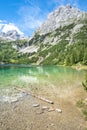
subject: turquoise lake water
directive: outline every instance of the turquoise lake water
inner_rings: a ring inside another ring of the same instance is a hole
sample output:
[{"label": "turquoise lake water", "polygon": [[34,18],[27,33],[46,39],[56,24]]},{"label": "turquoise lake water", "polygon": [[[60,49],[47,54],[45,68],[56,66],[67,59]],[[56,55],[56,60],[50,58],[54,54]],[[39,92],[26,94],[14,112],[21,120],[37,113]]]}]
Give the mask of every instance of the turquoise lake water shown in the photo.
[{"label": "turquoise lake water", "polygon": [[87,71],[83,70],[76,70],[69,67],[53,66],[23,66],[25,65],[19,66],[15,66],[12,65],[8,66],[1,66],[0,69],[0,90],[5,89],[16,87],[26,87],[32,89],[36,88],[37,89],[39,88],[42,92],[42,90],[45,91],[48,89],[50,92],[51,90],[55,92],[57,91],[61,92],[67,90],[76,88],[81,86],[82,82],[83,81],[84,81],[85,76],[87,72]]}]

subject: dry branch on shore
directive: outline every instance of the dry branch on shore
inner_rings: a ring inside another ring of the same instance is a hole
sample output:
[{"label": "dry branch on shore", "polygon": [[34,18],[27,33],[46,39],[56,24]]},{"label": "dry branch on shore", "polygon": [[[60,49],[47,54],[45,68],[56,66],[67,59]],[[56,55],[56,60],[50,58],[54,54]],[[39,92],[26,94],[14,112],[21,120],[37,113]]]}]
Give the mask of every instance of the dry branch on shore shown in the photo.
[{"label": "dry branch on shore", "polygon": [[53,104],[55,103],[52,101],[39,96],[33,95],[35,94],[30,94],[27,90],[19,88],[14,88],[17,90],[30,95],[39,99],[48,103]]},{"label": "dry branch on shore", "polygon": [[[45,98],[41,97],[42,96],[37,96],[33,94],[30,94],[27,90],[19,88],[15,88],[16,90],[30,95],[43,101],[51,104],[54,104],[54,102]],[[55,108],[57,109],[51,108],[49,108],[48,112],[54,111],[58,111],[56,112],[61,113],[63,111],[61,109]]]}]

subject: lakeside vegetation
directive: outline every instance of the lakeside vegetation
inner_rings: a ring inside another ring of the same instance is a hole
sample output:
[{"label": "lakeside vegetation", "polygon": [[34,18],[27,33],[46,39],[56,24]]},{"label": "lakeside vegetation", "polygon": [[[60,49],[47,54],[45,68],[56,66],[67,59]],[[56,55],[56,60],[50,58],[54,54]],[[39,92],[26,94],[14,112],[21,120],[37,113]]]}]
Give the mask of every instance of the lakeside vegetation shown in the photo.
[{"label": "lakeside vegetation", "polygon": [[45,50],[42,54],[41,52],[41,56],[46,55],[44,54],[48,54],[48,52],[51,53],[50,56],[49,56],[46,58],[45,59],[42,63],[43,64],[51,64],[55,65],[53,64],[58,65],[56,64],[63,65],[70,65],[70,66],[75,64],[80,63],[84,65],[87,65],[87,43],[83,42],[85,43],[80,43],[80,42],[76,44],[70,45],[69,46],[67,42],[65,43],[59,43],[56,45],[47,50]]},{"label": "lakeside vegetation", "polygon": [[82,99],[77,102],[77,107],[80,108],[83,114],[85,122],[86,120],[87,122],[87,100],[82,100]]},{"label": "lakeside vegetation", "polygon": [[86,81],[82,82],[82,84],[84,88],[84,90],[86,90],[87,92],[87,75],[85,76],[85,80]]},{"label": "lakeside vegetation", "polygon": [[[40,63],[44,65],[50,65],[48,64],[55,65],[64,65],[69,66],[74,65],[79,63],[83,65],[87,65],[87,42],[85,42],[81,43],[81,42],[74,44],[68,45],[67,41],[65,42],[61,41],[63,42],[57,44],[57,45],[52,46],[47,49],[43,50],[44,51],[39,50],[38,53],[34,53],[34,55],[32,54],[24,53],[26,54],[18,53],[18,50],[12,47],[13,45],[14,44],[10,42],[8,43],[0,43],[0,63],[10,63],[17,64],[15,63],[23,64],[21,63],[27,64],[36,63],[38,61],[39,57],[43,57],[45,59]],[[33,57],[32,58],[28,58],[31,56],[33,55]]]},{"label": "lakeside vegetation", "polygon": [[[83,114],[85,122],[86,120],[87,122],[87,98],[83,99],[82,99],[77,102],[77,108],[78,106]],[[86,74],[85,79],[82,83],[84,89],[87,93],[87,76]],[[85,129],[87,130],[87,128]]]},{"label": "lakeside vegetation", "polygon": [[[74,23],[67,26],[61,27],[57,29],[53,32],[48,33],[43,35],[40,35],[36,32],[33,38],[32,39],[28,41],[26,40],[8,41],[0,41],[0,63],[4,63],[21,64],[37,64],[39,60],[40,59],[44,59],[38,64],[45,65],[61,65],[70,66],[74,66],[78,64],[79,64],[87,66],[87,31],[87,27],[85,23],[83,27],[82,27],[80,31],[79,31],[73,35],[72,42],[70,42],[71,38],[70,37],[71,30],[75,25]],[[37,52],[29,53],[20,53],[20,50],[27,47],[31,46],[34,45],[39,47],[39,48]],[[53,39],[59,36],[60,36],[60,43],[59,41],[55,44],[51,44],[52,41],[50,41],[51,37]],[[49,39],[47,43],[45,43],[47,37],[47,39]],[[62,35],[60,34],[65,33]],[[68,37],[68,41],[67,39]]]},{"label": "lakeside vegetation", "polygon": [[[33,62],[36,62],[36,58],[33,58],[29,59],[29,57],[33,54],[31,53],[32,54],[24,53],[26,54],[20,53],[19,53],[18,49],[23,46],[28,46],[25,44],[28,44],[24,41],[15,41],[11,42],[1,42],[0,45],[0,63],[4,63],[7,64],[5,63],[19,64],[29,64]],[[16,47],[17,48],[14,47],[15,45]]]}]

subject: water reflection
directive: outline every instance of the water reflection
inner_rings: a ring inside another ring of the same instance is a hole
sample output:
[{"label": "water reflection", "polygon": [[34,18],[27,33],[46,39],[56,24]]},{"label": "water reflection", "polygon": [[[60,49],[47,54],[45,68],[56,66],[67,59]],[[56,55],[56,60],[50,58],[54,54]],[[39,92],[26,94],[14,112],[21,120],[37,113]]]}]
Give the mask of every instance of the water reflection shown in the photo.
[{"label": "water reflection", "polygon": [[21,82],[30,83],[37,83],[38,81],[37,77],[30,76],[22,75],[23,76],[19,76],[18,80]]},{"label": "water reflection", "polygon": [[18,86],[22,86],[22,85],[26,87],[27,86],[31,84],[36,84],[34,83],[38,84],[39,87],[41,83],[43,85],[41,86],[46,86],[47,83],[50,87],[52,85],[58,87],[63,88],[61,87],[66,87],[75,86],[75,84],[77,85],[81,84],[81,83],[84,79],[86,73],[87,72],[82,70],[78,71],[69,67],[53,66],[24,66],[20,67],[16,66],[17,67],[13,66],[14,67],[10,66],[9,67],[5,66],[7,67],[1,67],[0,70],[0,88],[9,87],[11,87],[15,85]]}]

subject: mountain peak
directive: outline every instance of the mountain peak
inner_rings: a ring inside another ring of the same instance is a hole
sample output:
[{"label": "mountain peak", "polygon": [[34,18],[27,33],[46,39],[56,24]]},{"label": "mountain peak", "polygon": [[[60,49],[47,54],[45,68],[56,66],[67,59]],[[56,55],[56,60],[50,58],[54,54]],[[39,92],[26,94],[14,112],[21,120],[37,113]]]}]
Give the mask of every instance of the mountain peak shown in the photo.
[{"label": "mountain peak", "polygon": [[74,8],[69,4],[65,5],[67,6],[62,5],[58,7],[55,11],[58,10],[70,9]]},{"label": "mountain peak", "polygon": [[2,39],[7,40],[7,39],[10,40],[16,40],[25,38],[24,35],[24,33],[20,31],[18,27],[12,23],[4,23],[6,24],[2,23],[0,25],[0,39],[4,40]]},{"label": "mountain peak", "polygon": [[2,29],[1,32],[7,33],[9,31],[13,31],[14,30],[20,34],[21,35],[23,35],[23,32],[20,31],[18,27],[11,23],[7,24],[5,24]]},{"label": "mountain peak", "polygon": [[60,6],[55,10],[49,14],[47,19],[41,26],[38,30],[39,34],[42,34],[40,35],[45,34],[51,32],[56,29],[60,27],[60,26],[64,27],[62,26],[68,25],[79,20],[80,19],[82,19],[84,12],[82,12],[77,8],[73,7],[69,4],[65,6]]},{"label": "mountain peak", "polygon": [[72,7],[69,3],[68,5],[67,3],[66,8],[71,9]]}]

